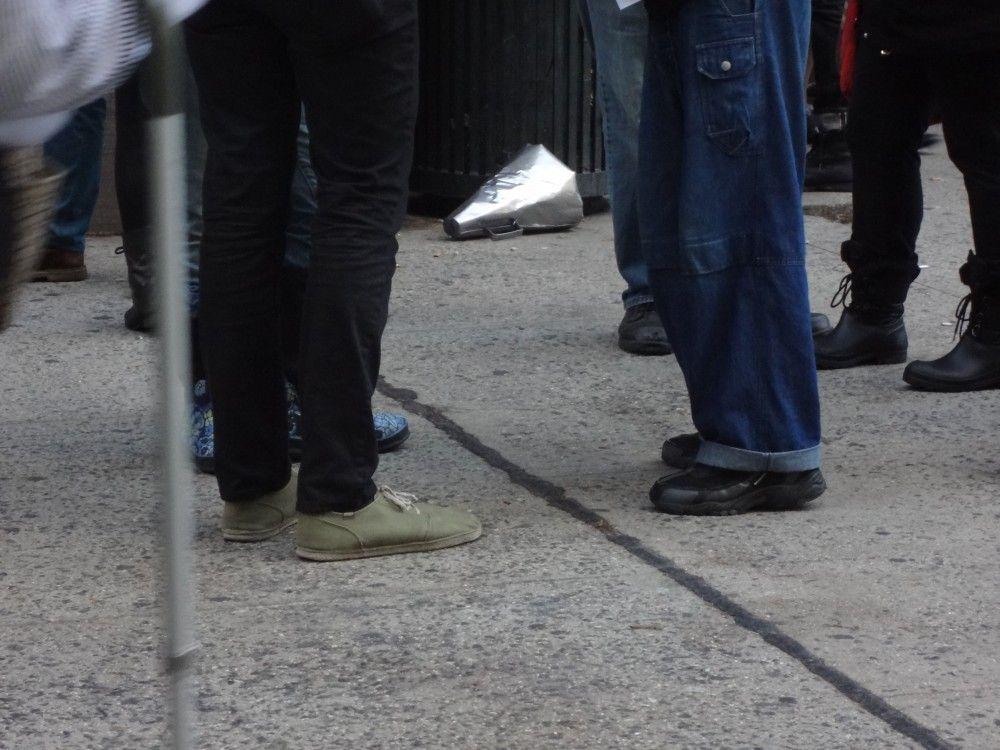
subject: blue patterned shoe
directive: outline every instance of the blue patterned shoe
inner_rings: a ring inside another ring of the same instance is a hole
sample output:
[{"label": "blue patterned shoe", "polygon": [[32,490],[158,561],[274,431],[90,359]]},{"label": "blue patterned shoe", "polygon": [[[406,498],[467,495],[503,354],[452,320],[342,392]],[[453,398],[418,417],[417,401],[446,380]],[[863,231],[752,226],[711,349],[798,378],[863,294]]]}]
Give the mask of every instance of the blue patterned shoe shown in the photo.
[{"label": "blue patterned shoe", "polygon": [[[404,416],[385,412],[374,412],[374,427],[377,439],[378,451],[384,453],[394,450],[403,444],[408,438],[410,433],[407,420]],[[302,452],[301,416],[301,409],[296,389],[291,384],[287,384],[288,404],[289,448],[289,454],[292,461],[300,461]]]},{"label": "blue patterned shoe", "polygon": [[374,412],[374,426],[377,438],[379,453],[385,453],[394,450],[403,444],[408,438],[410,434],[407,420],[404,416],[386,412]]},{"label": "blue patterned shoe", "polygon": [[301,421],[302,417],[301,408],[296,388],[290,383],[286,381],[286,392],[288,403],[289,456],[291,461],[296,462],[301,461],[303,439],[301,431]]},{"label": "blue patterned shoe", "polygon": [[191,419],[191,444],[193,459],[198,470],[207,473],[214,473],[214,422],[211,399],[208,390],[206,381],[202,379],[194,382]]}]

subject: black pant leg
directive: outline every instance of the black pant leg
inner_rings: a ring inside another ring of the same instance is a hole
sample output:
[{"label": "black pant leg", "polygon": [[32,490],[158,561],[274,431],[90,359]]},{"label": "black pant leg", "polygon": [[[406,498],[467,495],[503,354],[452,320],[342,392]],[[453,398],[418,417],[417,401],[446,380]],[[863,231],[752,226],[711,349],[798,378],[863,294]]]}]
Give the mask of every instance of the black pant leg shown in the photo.
[{"label": "black pant leg", "polygon": [[280,278],[300,107],[285,36],[247,0],[214,0],[187,23],[188,50],[199,91],[201,121],[208,145],[204,191],[204,223],[200,267],[200,332],[214,411],[217,479],[224,501],[247,501],[284,486],[289,477],[286,398],[282,368]]},{"label": "black pant leg", "polygon": [[852,241],[845,246],[844,256],[854,275],[854,301],[866,304],[899,304],[905,300],[909,285],[919,272],[915,247],[923,213],[923,201],[920,171],[919,144],[929,122],[930,93],[925,61],[895,54],[884,56],[875,45],[861,40],[857,55],[854,88],[848,119],[848,142],[852,153],[854,176]]},{"label": "black pant leg", "polygon": [[[385,326],[399,230],[404,219],[417,101],[417,29],[415,0],[393,0],[380,4],[391,11],[375,14],[370,3],[353,0],[332,4],[308,0],[298,5],[276,1],[267,3],[288,34],[310,133],[312,165],[318,179],[317,208],[302,322],[299,387],[302,404],[304,449],[299,478],[299,510],[306,513],[356,510],[370,502],[376,490],[372,477],[379,461],[372,421],[371,401],[379,371],[382,332]],[[309,7],[309,26],[303,26],[297,10]]]},{"label": "black pant leg", "polygon": [[145,69],[144,64],[123,84],[115,92],[115,123],[116,135],[114,167],[115,171],[116,197],[124,235],[130,235],[137,232],[146,232],[149,224],[146,129],[150,114],[142,93],[142,79]]},{"label": "black pant leg", "polygon": [[935,92],[940,101],[944,134],[950,158],[963,175],[968,194],[976,253],[982,261],[1000,261],[1000,69],[1000,51],[969,55],[961,55],[931,60],[930,70]]},{"label": "black pant leg", "polygon": [[841,26],[846,0],[812,0],[812,12],[810,40],[813,60],[813,67],[816,90],[814,104],[817,111],[841,106],[843,102],[840,90],[839,61],[839,43]]}]

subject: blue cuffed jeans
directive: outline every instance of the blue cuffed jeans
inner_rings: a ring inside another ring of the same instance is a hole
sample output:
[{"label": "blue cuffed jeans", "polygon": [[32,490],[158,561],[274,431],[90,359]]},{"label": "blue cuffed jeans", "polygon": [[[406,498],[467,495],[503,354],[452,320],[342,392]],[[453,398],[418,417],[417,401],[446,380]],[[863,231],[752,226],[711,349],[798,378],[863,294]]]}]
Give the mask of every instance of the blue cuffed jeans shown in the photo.
[{"label": "blue cuffed jeans", "polygon": [[648,272],[640,241],[637,196],[638,133],[647,32],[646,13],[640,3],[621,11],[615,0],[583,0],[580,5],[597,60],[598,95],[603,117],[603,127],[614,232],[615,253],[618,269],[627,286],[622,295],[625,309],[653,301]]},{"label": "blue cuffed jeans", "polygon": [[703,464],[736,470],[794,472],[820,466],[820,415],[804,261],[805,245],[801,205],[806,133],[803,77],[809,38],[809,0],[697,0],[670,12],[649,3],[649,40],[640,132],[639,203],[643,246],[656,302],[689,390],[693,420],[703,441],[697,460]]},{"label": "blue cuffed jeans", "polygon": [[47,157],[66,170],[63,182],[49,227],[47,247],[84,253],[86,236],[97,201],[101,174],[101,156],[107,102],[102,97],[79,108],[66,126],[45,143],[44,150]]}]

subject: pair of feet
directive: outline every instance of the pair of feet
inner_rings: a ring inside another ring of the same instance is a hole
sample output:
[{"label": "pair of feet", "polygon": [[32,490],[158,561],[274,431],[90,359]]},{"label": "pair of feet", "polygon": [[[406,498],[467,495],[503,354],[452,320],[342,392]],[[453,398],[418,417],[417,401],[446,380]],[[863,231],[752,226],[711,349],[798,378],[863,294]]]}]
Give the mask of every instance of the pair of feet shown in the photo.
[{"label": "pair of feet", "polygon": [[[817,368],[822,370],[850,368],[867,365],[898,364],[907,361],[908,340],[902,313],[873,318],[854,311],[849,307],[844,311],[838,324],[831,332],[815,339]],[[903,373],[903,380],[918,390],[953,392],[980,390],[1000,387],[1000,337],[974,324],[963,334],[954,348],[946,355],[935,360],[910,362]]]},{"label": "pair of feet", "polygon": [[662,461],[678,470],[659,479],[650,490],[650,500],[656,508],[664,512],[680,515],[733,515],[756,510],[766,511],[797,510],[822,495],[827,486],[820,469],[789,473],[768,471],[747,472],[715,467],[697,463],[697,455],[701,445],[701,437],[696,433],[674,436],[663,443],[661,454]]},{"label": "pair of feet", "polygon": [[296,535],[296,554],[303,559],[317,561],[338,561],[404,553],[433,551],[470,542],[480,537],[483,528],[477,518],[466,511],[417,503],[413,495],[380,487],[371,503],[356,511],[344,513],[302,514],[296,512],[297,476],[294,470],[287,486],[248,502],[225,502],[220,527],[225,540],[243,542],[257,542],[271,538],[294,526]]},{"label": "pair of feet", "polygon": [[[214,419],[211,400],[206,381],[202,379],[194,382],[191,421],[191,447],[193,459],[198,470],[204,473],[214,473]],[[406,418],[401,415],[376,411],[373,416],[379,453],[389,452],[399,447],[408,439],[410,432]],[[301,409],[295,388],[290,384],[285,384],[288,403],[289,458],[294,462],[300,461],[302,452]]]}]

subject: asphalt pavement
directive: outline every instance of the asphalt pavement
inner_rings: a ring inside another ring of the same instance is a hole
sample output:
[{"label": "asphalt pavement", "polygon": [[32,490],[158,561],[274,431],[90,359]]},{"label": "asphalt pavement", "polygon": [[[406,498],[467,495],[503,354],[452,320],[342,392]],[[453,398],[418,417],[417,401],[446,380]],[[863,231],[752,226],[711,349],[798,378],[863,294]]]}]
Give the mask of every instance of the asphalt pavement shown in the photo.
[{"label": "asphalt pavement", "polygon": [[[443,552],[333,564],[308,564],[294,558],[292,534],[254,545],[224,543],[216,528],[220,507],[212,477],[194,478],[199,742],[210,748],[999,748],[1000,744],[1000,520],[997,393],[919,394],[902,384],[902,365],[821,373],[827,494],[808,511],[721,518],[676,518],[653,512],[645,494],[664,469],[657,458],[663,437],[692,429],[683,379],[672,357],[634,357],[615,348],[621,286],[613,262],[610,216],[591,215],[576,230],[498,241],[448,241],[436,220],[412,217],[403,233],[377,405],[408,414],[413,435],[404,448],[383,458],[378,480],[429,501],[473,509],[485,523],[481,541]],[[0,339],[0,748],[154,748],[165,743],[166,714],[156,468],[155,339],[123,329],[128,293],[116,238],[94,238],[88,249],[89,281],[29,286],[15,326]],[[920,243],[922,270],[906,308],[912,358],[936,357],[952,347],[953,310],[963,293],[957,270],[972,243],[962,182],[938,145],[925,157],[926,220]],[[814,309],[825,310],[843,272],[838,246],[848,235],[849,195],[807,196],[808,261]]]}]

